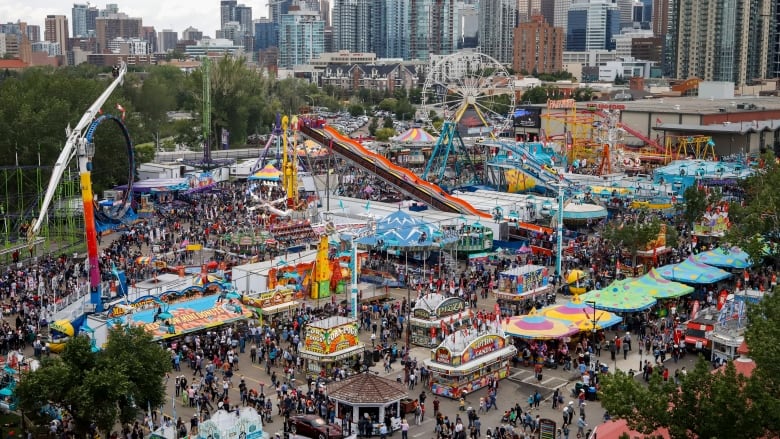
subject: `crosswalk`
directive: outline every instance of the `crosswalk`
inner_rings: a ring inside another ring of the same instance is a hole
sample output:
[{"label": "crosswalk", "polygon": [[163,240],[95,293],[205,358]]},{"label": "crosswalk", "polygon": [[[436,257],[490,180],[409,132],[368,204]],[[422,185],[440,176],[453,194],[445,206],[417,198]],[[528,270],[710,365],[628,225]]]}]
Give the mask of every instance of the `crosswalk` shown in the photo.
[{"label": "crosswalk", "polygon": [[508,378],[508,380],[518,383],[542,388],[550,390],[554,390],[563,386],[566,386],[569,382],[565,379],[558,377],[544,377],[540,382],[531,370],[523,369],[512,369],[511,374]]}]

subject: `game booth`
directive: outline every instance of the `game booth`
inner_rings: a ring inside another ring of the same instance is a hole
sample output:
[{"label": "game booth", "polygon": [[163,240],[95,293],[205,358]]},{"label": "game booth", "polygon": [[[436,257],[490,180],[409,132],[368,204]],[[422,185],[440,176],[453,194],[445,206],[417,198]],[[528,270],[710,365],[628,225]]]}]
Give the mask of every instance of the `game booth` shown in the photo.
[{"label": "game booth", "polygon": [[259,317],[261,326],[264,319],[268,320],[277,315],[283,315],[291,313],[300,306],[301,302],[295,300],[299,295],[293,288],[280,287],[276,289],[257,294],[246,294],[241,297],[241,302],[248,307],[253,308]]},{"label": "game booth", "polygon": [[304,326],[303,346],[299,351],[299,356],[305,360],[305,368],[309,372],[329,375],[334,367],[344,367],[349,369],[365,350],[365,345],[359,340],[358,321],[352,317],[333,316],[317,321],[311,321]]},{"label": "game booth", "polygon": [[409,323],[411,332],[410,342],[415,345],[432,348],[436,346],[441,342],[445,328],[449,325],[459,327],[469,321],[467,309],[467,301],[457,297],[449,297],[436,293],[424,295],[416,300]]},{"label": "game booth", "polygon": [[430,380],[431,392],[437,395],[456,399],[488,386],[490,379],[500,380],[507,377],[512,360],[517,354],[517,349],[513,344],[509,343],[498,322],[489,321],[482,325],[483,330],[468,328],[458,330],[447,336],[437,348],[431,350],[431,358],[425,361],[425,366],[430,370],[431,376]]},{"label": "game booth", "polygon": [[548,268],[543,266],[529,264],[516,267],[509,269],[498,274],[498,289],[492,292],[500,304],[503,315],[514,315],[519,313],[526,300],[534,300],[539,296],[546,295],[553,292],[553,286],[550,280]]},{"label": "game booth", "polygon": [[[379,436],[380,427],[388,415],[391,420],[391,426],[393,431],[400,429],[401,425],[401,417],[405,414],[401,403],[408,395],[407,388],[401,383],[366,372],[355,375],[340,382],[333,383],[328,386],[328,397],[336,402],[336,417],[341,420],[341,428],[345,435],[355,433],[365,436]],[[365,435],[367,429],[371,431]]]}]

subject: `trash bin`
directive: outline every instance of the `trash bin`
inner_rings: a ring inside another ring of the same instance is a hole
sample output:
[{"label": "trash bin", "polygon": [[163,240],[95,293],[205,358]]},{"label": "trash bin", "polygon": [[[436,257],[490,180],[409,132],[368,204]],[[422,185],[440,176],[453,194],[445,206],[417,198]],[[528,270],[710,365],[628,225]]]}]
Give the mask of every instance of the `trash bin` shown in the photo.
[{"label": "trash bin", "polygon": [[380,361],[381,361],[381,352],[378,350],[374,350],[373,353],[373,360],[376,364],[377,363]]}]

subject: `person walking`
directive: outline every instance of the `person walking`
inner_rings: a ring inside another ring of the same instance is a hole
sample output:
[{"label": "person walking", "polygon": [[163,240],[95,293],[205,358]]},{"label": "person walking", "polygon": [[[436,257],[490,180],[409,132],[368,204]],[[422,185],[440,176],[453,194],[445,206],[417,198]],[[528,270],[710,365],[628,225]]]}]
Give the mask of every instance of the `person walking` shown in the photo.
[{"label": "person walking", "polygon": [[577,425],[577,437],[585,437],[585,429],[588,425],[585,420],[585,416],[581,416],[578,420]]},{"label": "person walking", "polygon": [[401,432],[402,436],[400,437],[403,439],[408,439],[408,437],[409,425],[406,419],[407,418],[403,418],[401,422]]}]

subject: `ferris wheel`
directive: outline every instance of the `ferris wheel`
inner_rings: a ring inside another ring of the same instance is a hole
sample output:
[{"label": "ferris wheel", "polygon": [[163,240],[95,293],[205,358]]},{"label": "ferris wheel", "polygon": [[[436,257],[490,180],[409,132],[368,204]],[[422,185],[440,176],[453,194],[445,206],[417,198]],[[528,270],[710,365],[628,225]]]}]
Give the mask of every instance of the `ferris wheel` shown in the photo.
[{"label": "ferris wheel", "polygon": [[[495,137],[511,128],[512,119],[510,115],[515,106],[515,95],[514,80],[500,62],[485,54],[474,52],[458,52],[432,61],[422,91],[422,104],[419,110],[418,119],[423,121],[429,131],[440,134],[443,126],[456,125],[465,121],[470,134]],[[444,120],[441,125],[436,120]]]}]

